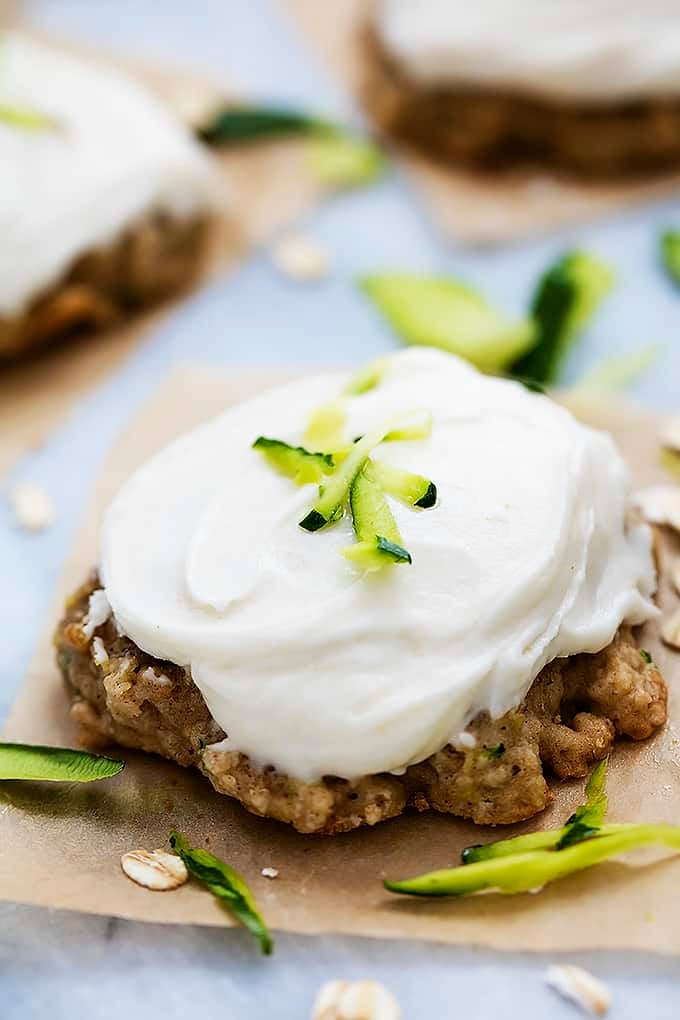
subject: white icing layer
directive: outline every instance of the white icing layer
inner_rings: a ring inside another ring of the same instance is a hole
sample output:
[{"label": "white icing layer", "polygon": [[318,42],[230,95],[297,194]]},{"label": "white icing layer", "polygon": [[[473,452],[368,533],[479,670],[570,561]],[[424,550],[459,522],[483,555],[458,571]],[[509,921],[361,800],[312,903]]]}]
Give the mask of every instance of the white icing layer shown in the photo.
[{"label": "white icing layer", "polygon": [[680,94],[680,7],[675,0],[647,0],[643,5],[633,0],[516,0],[475,0],[474,4],[455,0],[381,0],[376,25],[385,46],[415,78],[426,83],[495,87],[567,99],[607,101]]},{"label": "white icing layer", "polygon": [[212,162],[169,110],[140,84],[112,70],[54,50],[15,33],[0,35],[0,105],[30,109],[53,118],[59,129],[51,131],[32,131],[0,122],[0,316],[16,314],[39,292],[56,281],[75,259],[89,249],[113,242],[133,221],[151,209],[163,209],[181,217],[224,206],[223,183]]},{"label": "white icing layer", "polygon": [[375,457],[432,478],[438,486],[439,504],[425,512],[390,503],[413,562],[363,577],[338,551],[354,540],[349,518],[312,535],[297,526],[315,499],[315,486],[298,487],[274,471],[251,445],[260,433],[298,443],[311,410],[336,396],[347,379],[337,372],[279,388],[233,409],[173,443],[134,474],[108,509],[102,535],[102,578],[118,624],[145,652],[189,667],[213,714],[228,735],[227,745],[306,781],[329,773],[348,778],[406,767],[455,740],[479,709],[498,716],[519,702],[542,667],[553,658],[606,647],[624,620],[638,624],[653,615],[654,572],[647,526],[623,532],[629,474],[608,436],[580,425],[564,409],[514,383],[485,377],[460,360],[433,350],[411,349],[394,357],[377,389],[348,401],[348,438],[417,408],[431,409],[434,423],[430,439],[381,444]]}]

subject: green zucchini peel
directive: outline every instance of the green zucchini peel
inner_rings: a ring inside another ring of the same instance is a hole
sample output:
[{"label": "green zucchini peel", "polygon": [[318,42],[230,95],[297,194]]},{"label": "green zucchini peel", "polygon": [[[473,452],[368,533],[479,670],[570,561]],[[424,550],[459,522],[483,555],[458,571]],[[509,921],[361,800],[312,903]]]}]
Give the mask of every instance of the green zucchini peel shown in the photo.
[{"label": "green zucchini peel", "polygon": [[370,431],[360,438],[352,447],[346,457],[326,483],[320,487],[319,498],[310,511],[300,523],[300,527],[307,531],[314,532],[341,518],[344,511],[344,505],[348,497],[352,484],[374,448],[381,443],[389,430],[389,426],[384,426]]},{"label": "green zucchini peel", "polygon": [[381,487],[372,474],[372,466],[369,461],[357,474],[350,488],[350,504],[354,529],[359,542],[342,550],[344,556],[366,571],[379,570],[391,563],[412,563],[411,554],[405,549],[397,526]]},{"label": "green zucchini peel", "polygon": [[358,371],[350,380],[347,384],[344,390],[345,395],[350,396],[357,396],[362,395],[376,388],[382,380],[391,359],[389,356],[379,358],[370,362]]},{"label": "green zucchini peel", "polygon": [[303,438],[305,443],[310,447],[321,450],[339,451],[346,446],[344,434],[347,419],[347,415],[342,400],[336,400],[320,406],[311,413]]},{"label": "green zucchini peel", "polygon": [[530,312],[536,329],[533,346],[513,362],[510,367],[511,374],[549,385],[556,382],[568,351],[613,284],[615,276],[609,266],[588,252],[577,250],[563,256],[545,272],[539,281],[532,300]]},{"label": "green zucchini peel", "polygon": [[607,799],[605,791],[606,775],[608,760],[604,759],[596,767],[591,774],[585,788],[586,799],[584,804],[580,806],[561,828],[523,835],[482,845],[465,848],[461,854],[463,865],[536,849],[555,849],[565,840],[573,842],[573,834],[569,837],[570,830],[575,826],[588,826],[591,831],[601,826],[607,810]]},{"label": "green zucchini peel", "polygon": [[321,478],[334,470],[335,464],[333,458],[330,454],[311,452],[300,446],[293,446],[280,440],[260,436],[253,444],[253,448],[261,452],[272,466],[282,474],[294,480],[296,484],[301,485],[320,482]]},{"label": "green zucchini peel", "polygon": [[121,772],[125,766],[124,762],[88,752],[66,748],[53,747],[15,743],[0,743],[0,780],[11,780],[85,783],[113,777]]},{"label": "green zucchini peel", "polygon": [[676,286],[680,286],[680,231],[669,229],[662,233],[659,242],[662,265],[668,277]]},{"label": "green zucchini peel", "polygon": [[251,891],[242,876],[223,861],[204,849],[191,847],[185,837],[176,831],[170,834],[170,846],[183,861],[190,875],[204,886],[231,911],[238,920],[248,929],[258,942],[264,955],[272,954],[273,944],[267,925],[259,911]]},{"label": "green zucchini peel", "polygon": [[627,823],[604,824],[607,802],[605,788],[607,760],[599,764],[593,772],[586,787],[586,800],[561,828],[519,836],[482,846],[468,847],[463,852],[461,866],[431,872],[402,881],[385,881],[385,886],[389,891],[420,896],[464,896],[486,891],[511,894],[537,891],[550,882],[586,869],[624,852],[650,845],[658,845],[680,852],[680,826],[667,824]]},{"label": "green zucchini peel", "polygon": [[392,466],[383,462],[372,459],[367,463],[364,472],[385,491],[410,507],[428,509],[434,506],[437,500],[437,492],[436,485],[427,478]]},{"label": "green zucchini peel", "polygon": [[25,107],[17,107],[4,104],[0,104],[0,123],[9,126],[32,132],[53,131],[57,129],[58,124],[52,117],[40,111]]},{"label": "green zucchini peel", "polygon": [[528,850],[429,873],[399,882],[385,881],[385,888],[393,892],[419,896],[464,896],[486,891],[513,894],[536,891],[553,881],[584,870],[624,852],[650,845],[660,845],[680,852],[680,826],[665,824],[640,824],[623,827],[606,826],[597,835],[561,850],[540,849]]},{"label": "green zucchini peel", "polygon": [[405,420],[403,424],[389,431],[385,437],[386,442],[418,440],[429,438],[431,434],[433,421],[432,413],[428,411],[414,412],[411,420]]}]

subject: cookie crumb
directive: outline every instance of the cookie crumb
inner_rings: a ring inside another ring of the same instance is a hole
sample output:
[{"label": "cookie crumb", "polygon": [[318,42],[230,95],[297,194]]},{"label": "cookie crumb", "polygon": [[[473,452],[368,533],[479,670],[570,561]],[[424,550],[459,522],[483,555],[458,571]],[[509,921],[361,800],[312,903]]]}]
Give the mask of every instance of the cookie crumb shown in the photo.
[{"label": "cookie crumb", "polygon": [[264,877],[272,880],[278,877],[279,873],[278,869],[271,867],[263,867],[260,874]]}]

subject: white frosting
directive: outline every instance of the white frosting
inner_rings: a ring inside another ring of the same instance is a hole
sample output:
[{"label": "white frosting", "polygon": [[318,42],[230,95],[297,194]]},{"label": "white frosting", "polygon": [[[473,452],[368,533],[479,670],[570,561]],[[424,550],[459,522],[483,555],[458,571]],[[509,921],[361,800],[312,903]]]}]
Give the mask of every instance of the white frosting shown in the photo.
[{"label": "white frosting", "polygon": [[298,443],[311,410],[336,397],[347,377],[337,372],[279,388],[231,410],[173,443],[141,468],[125,484],[106,514],[102,539],[102,577],[118,624],[145,652],[189,667],[213,715],[228,735],[227,746],[307,781],[328,773],[348,778],[407,767],[454,741],[479,709],[500,715],[519,702],[542,667],[553,658],[606,647],[624,620],[639,624],[656,613],[650,600],[656,583],[647,526],[624,530],[629,475],[609,436],[578,424],[566,410],[514,383],[482,376],[461,360],[434,350],[412,349],[394,356],[378,388],[348,401],[348,438],[420,407],[433,411],[431,438],[381,444],[375,458],[428,476],[438,485],[438,506],[418,512],[391,500],[392,510],[414,562],[364,576],[338,552],[354,540],[349,517],[312,535],[297,526],[315,499],[316,486],[299,487],[273,470],[251,444],[260,433]]},{"label": "white frosting", "polygon": [[568,99],[612,101],[640,97],[680,94],[680,2],[674,0],[552,0],[478,0],[470,4],[460,0],[381,0],[376,21],[384,45],[417,80],[435,85],[441,83],[501,88]]},{"label": "white frosting", "polygon": [[33,296],[55,282],[77,257],[92,248],[113,242],[134,220],[152,208],[166,209],[180,217],[224,205],[223,184],[212,162],[172,113],[140,84],[112,70],[59,52],[18,34],[10,33],[0,36],[0,105],[35,110],[56,120],[58,131],[32,131],[0,122],[0,316],[18,313]]}]

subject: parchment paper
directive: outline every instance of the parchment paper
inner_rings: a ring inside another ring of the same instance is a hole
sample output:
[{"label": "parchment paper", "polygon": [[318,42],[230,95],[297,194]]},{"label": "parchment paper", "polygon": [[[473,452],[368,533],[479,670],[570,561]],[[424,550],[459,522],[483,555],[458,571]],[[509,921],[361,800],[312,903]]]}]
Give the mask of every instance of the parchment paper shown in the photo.
[{"label": "parchment paper", "polygon": [[[414,150],[399,148],[399,154],[435,225],[447,235],[469,245],[486,245],[510,242],[572,224],[585,221],[677,192],[680,188],[680,174],[668,174],[637,182],[588,184],[538,171],[521,171],[505,174],[479,173],[441,164],[417,154]],[[279,0],[306,35],[316,53],[358,98],[366,55],[358,43],[359,29],[373,0],[335,0],[331,11],[317,0]]]},{"label": "parchment paper", "polygon": [[[0,782],[0,899],[152,921],[217,925],[229,920],[208,893],[191,884],[169,893],[153,893],[133,885],[119,870],[120,854],[132,848],[165,846],[170,829],[179,828],[196,844],[209,847],[245,874],[273,928],[309,933],[332,931],[397,938],[413,937],[510,949],[555,950],[591,947],[626,948],[680,952],[680,915],[677,905],[680,859],[667,858],[643,868],[614,862],[553,885],[539,895],[516,897],[487,896],[467,901],[433,901],[398,898],[382,891],[381,876],[402,877],[455,862],[462,846],[497,837],[496,833],[445,816],[410,814],[370,829],[330,838],[299,835],[282,824],[256,818],[225,797],[217,795],[201,776],[150,756],[121,752],[129,765],[118,778],[86,787]],[[73,745],[74,738],[49,639],[65,592],[77,585],[96,556],[96,532],[100,510],[129,471],[175,435],[277,379],[252,376],[220,379],[212,369],[175,372],[130,427],[105,464],[86,522],[61,581],[54,611],[5,732],[6,739]],[[680,708],[672,686],[680,677],[680,657],[662,647],[651,627],[643,638],[671,685],[671,721],[659,736],[648,743],[619,745],[610,767],[611,820],[680,820],[680,748],[677,738]],[[659,477],[654,418],[624,408],[599,408],[586,412],[598,425],[610,424],[635,470],[637,482],[648,483]],[[556,804],[537,821],[502,832],[527,831],[564,820],[581,797],[583,783],[561,785]],[[274,882],[259,875],[265,865],[280,869]],[[677,601],[664,584],[662,599],[668,606]]]},{"label": "parchment paper", "polygon": [[[48,350],[9,365],[0,365],[0,477],[28,450],[41,444],[78,398],[110,374],[153,329],[157,328],[184,295],[178,295],[116,327],[53,346]],[[199,284],[211,276],[230,271],[254,247],[294,222],[323,195],[321,185],[310,176],[303,154],[303,143],[291,140],[239,147],[218,156],[232,200],[228,220],[215,226]],[[46,42],[109,66],[121,66],[144,81],[172,105],[186,95],[224,95],[224,88],[191,76],[114,59],[62,40],[54,41],[18,24],[21,29]],[[0,8],[0,25],[8,24]]]}]

